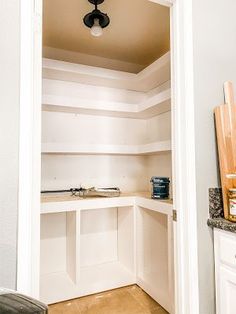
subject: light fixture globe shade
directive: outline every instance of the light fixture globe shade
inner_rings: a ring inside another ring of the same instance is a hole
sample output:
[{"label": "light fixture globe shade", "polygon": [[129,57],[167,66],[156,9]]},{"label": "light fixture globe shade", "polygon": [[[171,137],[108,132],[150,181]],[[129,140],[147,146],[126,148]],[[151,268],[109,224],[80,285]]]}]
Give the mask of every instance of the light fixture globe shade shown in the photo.
[{"label": "light fixture globe shade", "polygon": [[94,24],[91,28],[91,34],[96,37],[100,37],[103,33],[103,30],[101,26],[100,27],[99,19],[94,19]]}]

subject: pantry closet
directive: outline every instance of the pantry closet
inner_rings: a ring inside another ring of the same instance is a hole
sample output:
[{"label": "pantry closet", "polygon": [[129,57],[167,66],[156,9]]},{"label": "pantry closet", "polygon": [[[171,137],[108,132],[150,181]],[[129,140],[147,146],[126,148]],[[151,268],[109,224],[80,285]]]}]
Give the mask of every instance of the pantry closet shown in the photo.
[{"label": "pantry closet", "polygon": [[136,73],[123,70],[80,63],[61,60],[57,56],[53,59],[53,48],[49,56],[43,59],[42,130],[42,190],[54,190],[69,189],[73,187],[119,187],[122,195],[112,198],[83,198],[60,194],[47,194],[42,196],[41,203],[40,293],[40,299],[48,304],[92,294],[133,284],[137,284],[160,304],[170,313],[174,313],[173,234],[173,206],[171,200],[160,201],[151,198],[151,177],[158,176],[172,177],[171,112],[171,98],[170,53],[168,52]]}]

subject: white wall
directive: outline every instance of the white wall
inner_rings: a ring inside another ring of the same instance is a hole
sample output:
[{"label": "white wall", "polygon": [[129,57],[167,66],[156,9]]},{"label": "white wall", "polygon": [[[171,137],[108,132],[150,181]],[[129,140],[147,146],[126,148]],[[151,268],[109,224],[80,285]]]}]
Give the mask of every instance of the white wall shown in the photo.
[{"label": "white wall", "polygon": [[[122,192],[131,192],[148,191],[150,188],[150,178],[155,175],[171,176],[171,153],[161,154],[154,156],[111,156],[47,155],[43,155],[42,160],[42,190],[61,189],[75,187],[79,187],[81,184],[85,186],[118,186]],[[151,143],[151,142],[169,140],[171,137],[171,128],[170,111],[148,120],[143,120],[123,118],[116,118],[52,112],[43,112],[42,119],[42,142],[57,142],[84,144],[88,143],[93,144],[129,145]]]},{"label": "white wall", "polygon": [[147,120],[147,134],[146,141],[150,143],[157,141],[163,141],[170,140],[171,138],[171,112],[169,111],[165,113],[164,113],[152,118]]},{"label": "white wall", "polygon": [[0,145],[1,149],[0,154],[0,162],[1,166],[0,171],[0,287],[5,287],[14,289],[16,286],[16,243],[17,221],[18,168],[18,148],[19,126],[19,1],[15,0],[0,0],[0,34],[1,42],[0,57],[1,63],[0,80],[1,84],[0,91]]},{"label": "white wall", "polygon": [[[55,80],[51,79],[43,79],[43,95],[55,95],[64,98],[62,97],[83,100],[101,101],[105,102],[110,101],[118,102],[123,102],[131,104],[136,104],[146,99],[147,97],[146,93],[131,90],[92,85],[78,83],[76,82]],[[94,100],[94,95],[97,97]],[[165,83],[164,87],[167,85]]]},{"label": "white wall", "polygon": [[99,116],[94,116],[75,114],[48,112],[43,112],[42,119],[42,142],[59,142],[83,144],[116,144],[118,145],[141,144],[145,143],[146,135],[146,121],[142,120],[115,118]]},{"label": "white wall", "polygon": [[197,194],[198,228],[199,251],[200,283],[200,314],[215,314],[214,301],[214,273],[212,231],[208,228],[206,223],[208,216],[208,187],[218,187],[218,175],[213,114],[213,108],[223,102],[223,92],[222,90],[223,82],[227,80],[232,80],[236,89],[236,21],[235,16],[236,8],[236,4],[235,0],[214,1],[212,0],[193,0],[193,26],[194,48],[194,78],[195,108],[196,148],[196,160]]},{"label": "white wall", "polygon": [[84,186],[94,186],[99,187],[108,186],[118,186],[122,192],[132,192],[145,191],[148,189],[147,184],[147,178],[145,157],[125,156],[95,156],[61,155],[44,155],[42,159],[42,189],[44,190],[61,189],[75,187],[80,187],[80,183]]}]

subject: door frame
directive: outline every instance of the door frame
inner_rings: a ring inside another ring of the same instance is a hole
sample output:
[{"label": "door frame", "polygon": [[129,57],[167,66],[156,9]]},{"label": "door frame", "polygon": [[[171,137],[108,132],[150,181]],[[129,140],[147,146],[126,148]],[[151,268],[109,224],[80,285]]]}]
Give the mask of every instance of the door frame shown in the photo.
[{"label": "door frame", "polygon": [[30,296],[37,298],[39,297],[39,278],[40,256],[40,201],[41,179],[41,113],[42,73],[42,0],[21,0],[20,3],[20,119],[19,152],[19,180],[18,203],[18,230],[17,253],[17,282],[16,286],[17,290]]},{"label": "door frame", "polygon": [[[175,314],[199,314],[198,256],[197,223],[196,203],[195,152],[194,107],[193,76],[193,59],[192,0],[147,0],[170,7],[171,21],[172,97],[172,147],[173,157],[174,207],[177,211],[177,222],[174,222],[175,272]],[[41,95],[42,41],[42,0],[22,0],[20,6],[21,25],[20,92],[20,121],[19,202],[18,225],[17,282],[17,290],[36,298],[39,297],[40,232],[40,192],[41,170]]]},{"label": "door frame", "polygon": [[174,207],[177,212],[177,222],[174,222],[175,289],[176,293],[175,298],[176,314],[199,314],[199,278],[198,255],[197,213],[196,182],[195,141],[195,122],[194,85],[193,43],[192,0],[160,0],[163,1],[172,2],[171,10],[171,56],[172,62],[171,66],[172,78],[172,140],[173,168],[174,194]]}]

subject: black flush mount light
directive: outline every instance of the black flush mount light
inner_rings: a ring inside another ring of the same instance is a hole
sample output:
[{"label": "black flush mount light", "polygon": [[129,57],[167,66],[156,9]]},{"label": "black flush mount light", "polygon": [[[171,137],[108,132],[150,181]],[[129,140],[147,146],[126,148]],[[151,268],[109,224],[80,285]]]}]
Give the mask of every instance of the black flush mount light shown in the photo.
[{"label": "black flush mount light", "polygon": [[107,27],[109,25],[110,21],[110,19],[108,15],[100,11],[97,7],[100,4],[104,2],[104,0],[87,0],[91,3],[95,5],[95,9],[91,12],[85,15],[83,20],[85,25],[91,29],[91,34],[96,37],[98,37],[102,35],[103,33],[103,28]]}]

